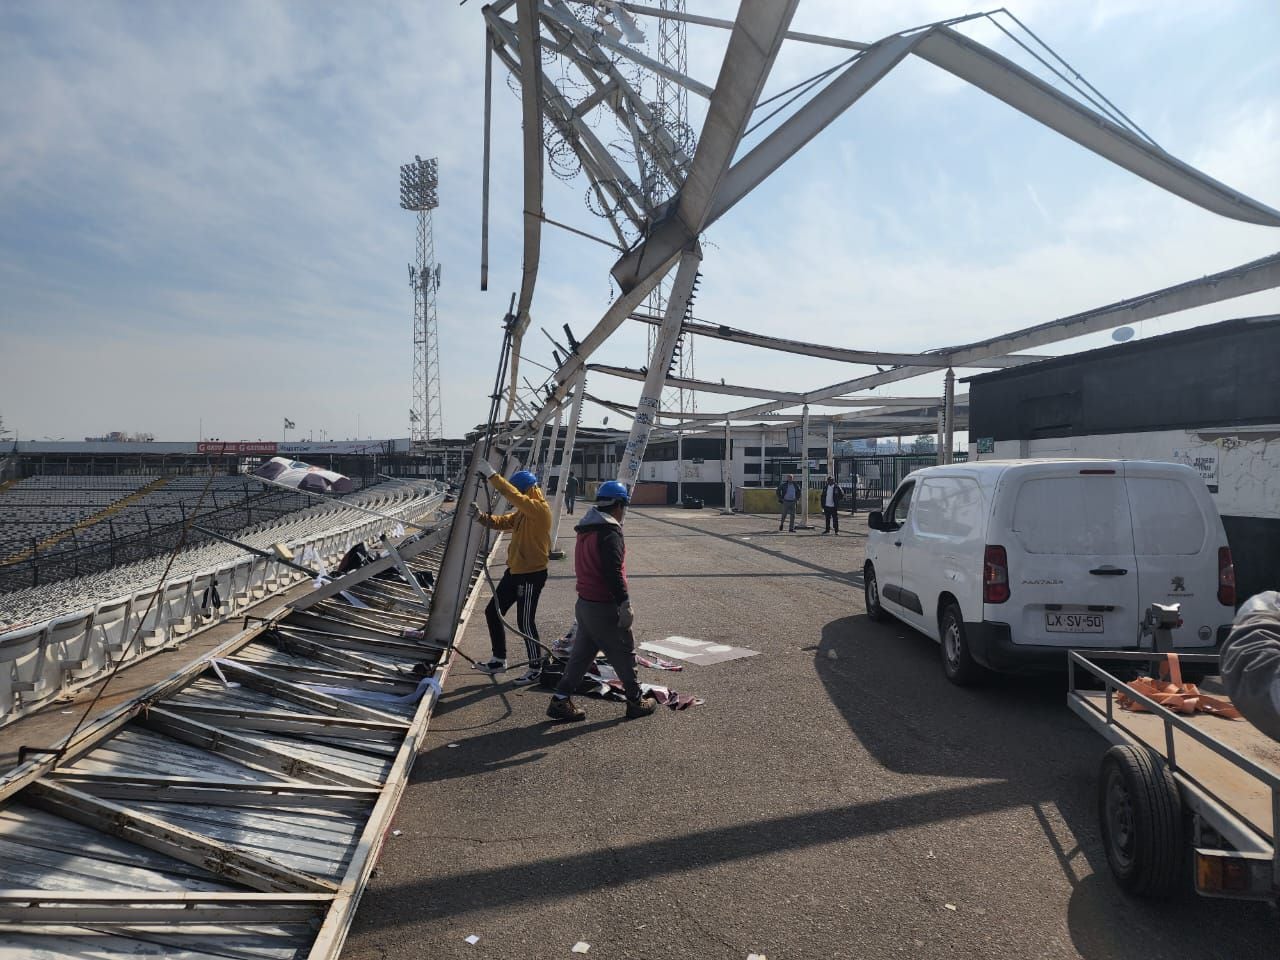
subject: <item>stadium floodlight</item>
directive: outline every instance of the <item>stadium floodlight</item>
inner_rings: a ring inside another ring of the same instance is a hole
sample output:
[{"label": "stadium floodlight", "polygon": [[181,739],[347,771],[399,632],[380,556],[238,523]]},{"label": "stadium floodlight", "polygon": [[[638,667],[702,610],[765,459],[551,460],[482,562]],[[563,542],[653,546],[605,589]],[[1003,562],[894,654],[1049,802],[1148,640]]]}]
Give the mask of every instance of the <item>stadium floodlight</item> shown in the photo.
[{"label": "stadium floodlight", "polygon": [[415,154],[415,162],[400,166],[400,204],[403,209],[414,211],[426,211],[438,207],[438,160],[434,158],[425,160]]}]

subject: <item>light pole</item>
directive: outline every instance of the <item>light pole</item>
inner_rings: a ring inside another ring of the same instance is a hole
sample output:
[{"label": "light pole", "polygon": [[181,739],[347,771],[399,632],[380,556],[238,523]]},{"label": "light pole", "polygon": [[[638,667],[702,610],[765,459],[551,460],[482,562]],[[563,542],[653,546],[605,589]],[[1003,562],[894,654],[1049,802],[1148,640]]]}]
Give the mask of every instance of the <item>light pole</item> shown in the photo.
[{"label": "light pole", "polygon": [[414,343],[413,398],[410,421],[411,444],[421,447],[433,440],[440,440],[443,435],[436,316],[436,295],[440,282],[440,267],[435,261],[431,213],[438,205],[438,162],[436,158],[425,160],[415,154],[415,161],[400,167],[400,206],[417,214],[416,263],[409,265],[409,280],[414,292]]}]

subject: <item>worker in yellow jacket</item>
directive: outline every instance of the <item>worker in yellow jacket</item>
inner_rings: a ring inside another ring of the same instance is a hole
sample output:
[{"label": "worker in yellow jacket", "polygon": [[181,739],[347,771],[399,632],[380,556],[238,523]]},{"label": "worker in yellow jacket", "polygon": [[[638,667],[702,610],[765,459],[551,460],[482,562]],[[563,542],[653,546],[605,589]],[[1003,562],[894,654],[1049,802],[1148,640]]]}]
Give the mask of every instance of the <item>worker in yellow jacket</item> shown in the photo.
[{"label": "worker in yellow jacket", "polygon": [[517,605],[517,627],[524,637],[529,663],[527,672],[513,682],[527,685],[538,680],[541,670],[541,648],[537,642],[536,612],[539,598],[546,581],[551,541],[552,512],[534,474],[526,469],[514,473],[509,481],[496,472],[487,461],[482,460],[478,472],[514,507],[512,511],[496,515],[483,512],[473,502],[470,509],[474,518],[488,529],[512,531],[507,553],[507,567],[485,611],[492,645],[492,658],[476,667],[493,675],[506,670],[506,629],[502,618],[513,604]]}]

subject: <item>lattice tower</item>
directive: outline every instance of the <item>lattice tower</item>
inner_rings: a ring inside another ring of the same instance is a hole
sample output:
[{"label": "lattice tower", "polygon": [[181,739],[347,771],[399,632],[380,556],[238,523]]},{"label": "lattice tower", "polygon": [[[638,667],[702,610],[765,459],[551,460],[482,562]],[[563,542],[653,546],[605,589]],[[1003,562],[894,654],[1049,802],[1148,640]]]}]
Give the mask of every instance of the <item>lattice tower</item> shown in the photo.
[{"label": "lattice tower", "polygon": [[[675,141],[683,146],[690,157],[693,151],[688,120],[688,92],[686,88],[662,76],[654,74],[655,96],[650,108],[663,122]],[[682,74],[687,75],[687,47],[686,24],[683,20],[660,18],[658,22],[658,60]],[[662,411],[678,411],[682,414],[696,412],[696,393],[678,388],[668,388],[663,391],[661,406]],[[694,378],[694,360],[693,337],[681,337],[671,375],[689,379]],[[674,269],[651,294],[646,302],[647,312],[658,317],[664,315],[674,277]],[[653,205],[666,200],[670,191],[662,176],[648,178],[651,193],[658,194],[649,198]],[[660,0],[660,7],[665,11],[683,14],[686,8],[686,0]],[[652,355],[659,329],[650,325],[648,333],[648,356]]]},{"label": "lattice tower", "polygon": [[437,160],[415,158],[415,162],[401,167],[401,207],[417,212],[416,263],[409,266],[410,284],[414,292],[414,325],[413,398],[410,410],[410,435],[412,445],[421,446],[443,437],[439,365],[436,297],[440,281],[440,267],[435,258],[433,233],[432,212],[438,204]]}]

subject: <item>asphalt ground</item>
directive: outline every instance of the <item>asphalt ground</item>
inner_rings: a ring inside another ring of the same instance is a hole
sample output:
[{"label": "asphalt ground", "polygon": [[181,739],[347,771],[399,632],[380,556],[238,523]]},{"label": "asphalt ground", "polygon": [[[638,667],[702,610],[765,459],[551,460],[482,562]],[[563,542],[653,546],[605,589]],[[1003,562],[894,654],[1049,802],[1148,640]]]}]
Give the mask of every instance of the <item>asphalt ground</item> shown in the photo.
[{"label": "asphalt ground", "polygon": [[[354,960],[569,957],[575,942],[589,943],[589,957],[634,958],[998,957],[1003,958],[1269,958],[1280,956],[1280,921],[1266,905],[1202,899],[1189,890],[1166,903],[1133,899],[1117,888],[1107,869],[1096,820],[1096,773],[1106,745],[1065,706],[1065,676],[997,680],[976,690],[953,687],[942,675],[937,644],[897,623],[873,624],[864,614],[860,576],[865,525],[842,517],[845,534],[779,533],[772,518],[641,507],[627,517],[628,566],[639,640],[679,635],[756,649],[759,656],[670,673],[642,670],[642,678],[706,698],[703,706],[626,722],[620,704],[580,698],[587,722],[554,725],[543,718],[548,693],[486,678],[459,662],[451,673],[374,877],[364,895],[344,957]],[[568,560],[554,562],[537,619],[545,638],[567,629],[573,601],[571,516],[563,518]],[[478,607],[461,645],[474,658],[488,654],[485,622]]]}]

